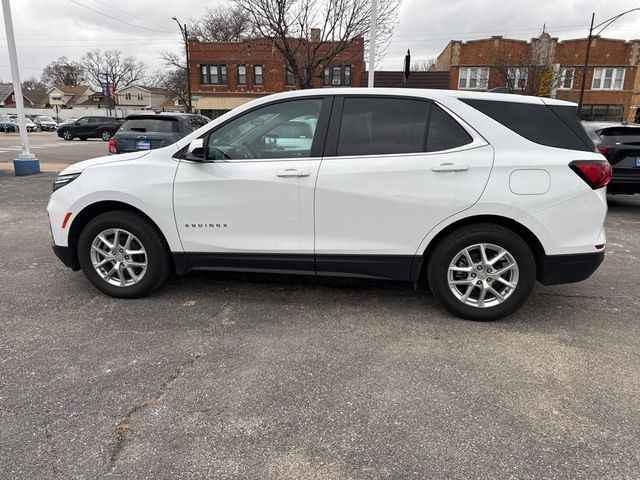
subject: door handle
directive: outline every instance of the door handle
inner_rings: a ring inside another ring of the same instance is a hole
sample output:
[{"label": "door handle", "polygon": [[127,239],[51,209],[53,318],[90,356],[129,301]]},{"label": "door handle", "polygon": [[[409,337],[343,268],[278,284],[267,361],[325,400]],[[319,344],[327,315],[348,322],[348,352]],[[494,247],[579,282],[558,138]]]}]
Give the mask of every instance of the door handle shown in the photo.
[{"label": "door handle", "polygon": [[437,166],[432,167],[432,171],[437,172],[452,172],[465,171],[469,170],[469,165],[467,164],[444,163]]},{"label": "door handle", "polygon": [[310,172],[305,170],[291,169],[285,169],[287,170],[282,170],[277,172],[277,176],[280,177],[305,177],[310,175]]}]

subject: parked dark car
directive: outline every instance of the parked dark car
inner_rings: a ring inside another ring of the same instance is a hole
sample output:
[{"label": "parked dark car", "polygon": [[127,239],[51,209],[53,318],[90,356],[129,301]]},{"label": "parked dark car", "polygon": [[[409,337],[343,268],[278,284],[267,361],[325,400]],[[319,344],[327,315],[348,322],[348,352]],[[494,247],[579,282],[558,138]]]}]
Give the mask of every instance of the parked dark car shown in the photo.
[{"label": "parked dark car", "polygon": [[83,140],[90,138],[100,138],[104,141],[109,141],[122,124],[123,120],[111,117],[95,116],[82,117],[73,123],[64,124],[59,126],[58,131],[58,136],[66,140],[72,140],[76,138]]},{"label": "parked dark car", "polygon": [[13,123],[12,119],[8,116],[4,115],[0,115],[0,131],[5,132],[17,132],[19,131],[19,127],[17,124]]},{"label": "parked dark car", "polygon": [[130,114],[124,122],[109,144],[109,153],[123,153],[141,150],[147,150],[161,148],[172,144],[210,121],[206,116],[194,114],[170,113]]},{"label": "parked dark car", "polygon": [[583,122],[585,129],[595,144],[598,151],[604,155],[612,166],[613,176],[607,188],[607,193],[618,194],[631,194],[640,193],[640,124],[613,123]]},{"label": "parked dark car", "polygon": [[55,131],[57,128],[57,124],[55,120],[51,117],[47,116],[37,116],[32,120],[36,125],[40,131]]}]

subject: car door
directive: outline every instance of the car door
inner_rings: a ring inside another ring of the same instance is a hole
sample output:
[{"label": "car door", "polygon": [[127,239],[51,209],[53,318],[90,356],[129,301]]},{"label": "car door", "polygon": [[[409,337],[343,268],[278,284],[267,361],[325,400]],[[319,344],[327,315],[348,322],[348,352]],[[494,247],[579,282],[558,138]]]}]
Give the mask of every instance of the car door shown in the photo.
[{"label": "car door", "polygon": [[91,123],[91,117],[81,117],[76,123],[76,135],[81,137],[86,136],[90,133]]},{"label": "car door", "polygon": [[316,227],[316,268],[318,274],[344,274],[407,280],[411,278],[411,266],[421,242],[430,230],[447,218],[473,205],[480,196],[487,182],[493,161],[493,148],[468,126],[464,126],[444,108],[427,99],[396,96],[346,95],[335,99],[324,157],[318,174],[315,209]]},{"label": "car door", "polygon": [[[174,208],[177,226],[187,260],[192,268],[283,271],[314,273],[314,188],[323,149],[332,98],[317,96],[269,103],[246,112],[216,127],[203,137],[205,155],[201,161],[188,160],[183,153],[178,167],[174,187]],[[282,148],[271,133],[278,128],[297,121],[307,121],[315,125],[313,143],[301,144],[300,148]]]}]

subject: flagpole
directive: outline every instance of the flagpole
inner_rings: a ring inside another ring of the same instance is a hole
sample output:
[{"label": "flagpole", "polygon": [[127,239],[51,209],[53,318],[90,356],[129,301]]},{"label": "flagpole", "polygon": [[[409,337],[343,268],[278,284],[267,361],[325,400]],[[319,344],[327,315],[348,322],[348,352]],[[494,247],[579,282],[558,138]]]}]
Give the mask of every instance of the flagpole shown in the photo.
[{"label": "flagpole", "polygon": [[16,176],[26,175],[40,173],[40,167],[38,159],[30,152],[29,142],[26,127],[23,96],[20,79],[16,46],[10,4],[10,0],[2,0],[2,6],[6,32],[9,57],[12,74],[13,88],[18,118],[18,123],[22,149],[22,153],[14,160],[14,168]]},{"label": "flagpole", "polygon": [[377,23],[377,0],[371,0],[370,42],[369,43],[369,62],[368,85],[369,89],[374,87],[374,74],[376,54],[376,45]]}]

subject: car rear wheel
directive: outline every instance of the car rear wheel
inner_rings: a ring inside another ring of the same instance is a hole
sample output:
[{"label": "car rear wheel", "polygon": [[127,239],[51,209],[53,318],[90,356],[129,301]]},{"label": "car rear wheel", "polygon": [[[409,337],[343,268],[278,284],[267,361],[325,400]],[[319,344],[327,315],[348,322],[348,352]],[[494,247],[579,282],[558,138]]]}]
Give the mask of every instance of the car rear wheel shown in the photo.
[{"label": "car rear wheel", "polygon": [[165,283],[171,273],[171,260],[160,233],[146,218],[126,210],[120,210],[101,214],[88,223],[81,233],[78,243],[78,259],[84,273],[97,289],[111,296],[121,298],[135,298],[148,295]]},{"label": "car rear wheel", "polygon": [[112,136],[110,131],[108,130],[103,130],[101,133],[101,137],[103,141],[109,141],[111,137]]},{"label": "car rear wheel", "polygon": [[430,288],[434,295],[447,310],[457,316],[471,320],[486,321],[499,319],[508,316],[520,308],[529,296],[536,276],[535,260],[532,251],[524,240],[513,231],[496,224],[477,224],[460,228],[450,233],[440,241],[431,254],[427,272]]},{"label": "car rear wheel", "polygon": [[64,140],[69,141],[73,139],[73,137],[70,130],[66,129],[62,131],[62,135],[61,135]]}]

